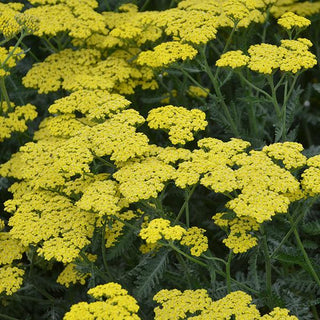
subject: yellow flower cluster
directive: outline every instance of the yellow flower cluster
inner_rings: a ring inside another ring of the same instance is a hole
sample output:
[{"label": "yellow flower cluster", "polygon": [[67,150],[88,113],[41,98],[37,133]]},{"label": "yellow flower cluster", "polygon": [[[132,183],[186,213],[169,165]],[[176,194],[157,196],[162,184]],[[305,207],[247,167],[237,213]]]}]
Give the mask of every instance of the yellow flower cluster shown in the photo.
[{"label": "yellow flower cluster", "polygon": [[145,51],[140,53],[137,59],[137,63],[140,65],[146,65],[150,67],[155,68],[165,67],[173,63],[181,60],[184,61],[188,59],[193,59],[197,54],[197,50],[187,44],[183,44],[176,41],[170,42],[164,42],[157,46],[152,50]]},{"label": "yellow flower cluster", "polygon": [[300,16],[311,16],[320,12],[320,3],[318,2],[311,2],[307,1],[297,2],[296,0],[292,0],[278,1],[280,0],[274,2],[276,3],[272,7],[271,5],[270,11],[274,16],[278,18],[282,16],[283,14],[287,12],[291,12],[296,14]]},{"label": "yellow flower cluster", "polygon": [[39,4],[35,7],[25,10],[25,14],[36,17],[38,26],[34,33],[36,35],[40,37],[44,35],[49,36],[55,36],[60,32],[69,34],[71,37],[85,39],[95,32],[103,31],[105,27],[103,16],[93,9],[98,5],[97,1],[77,0],[79,1],[31,1],[34,5]]},{"label": "yellow flower cluster", "polygon": [[159,218],[150,221],[147,226],[142,228],[139,234],[139,236],[143,239],[148,243],[153,244],[157,242],[162,239],[168,240],[169,241],[180,240],[185,233],[185,229],[178,225],[174,226],[170,226],[171,221],[165,219]]},{"label": "yellow flower cluster", "polygon": [[4,266],[0,268],[0,293],[4,293],[7,295],[11,295],[17,291],[18,291],[21,286],[23,282],[23,276],[25,272],[25,271],[19,268],[10,266]]},{"label": "yellow flower cluster", "polygon": [[4,3],[0,3],[0,33],[1,33],[7,38],[11,38],[20,31],[21,26],[19,24],[16,19],[16,17],[20,12],[24,6],[22,3],[10,3],[6,4]]},{"label": "yellow flower cluster", "polygon": [[220,300],[214,301],[210,298],[206,290],[202,289],[194,290],[186,290],[182,292],[176,289],[172,290],[161,290],[152,298],[162,306],[154,308],[155,316],[154,320],[177,320],[191,317],[192,319],[199,320],[209,320],[213,319],[218,320],[245,319],[251,320],[266,319],[297,320],[298,318],[294,316],[290,316],[288,310],[277,307],[268,314],[261,317],[259,310],[252,302],[252,298],[247,294],[241,291],[232,292]]},{"label": "yellow flower cluster", "polygon": [[38,246],[37,252],[47,260],[54,259],[68,264],[76,259],[81,249],[90,243],[89,239],[93,234],[96,217],[95,214],[81,210],[74,205],[68,198],[54,192],[46,191],[27,191],[25,184],[15,184],[10,188],[14,193],[14,200],[8,200],[5,204],[7,211],[15,214],[9,219],[10,233],[13,239],[19,239],[22,245],[27,246],[32,244]]},{"label": "yellow flower cluster", "polygon": [[192,227],[187,229],[183,236],[181,241],[180,242],[181,245],[184,245],[190,247],[190,251],[193,256],[200,256],[202,253],[207,251],[208,247],[208,238],[203,233],[207,230],[200,228],[196,227]]},{"label": "yellow flower cluster", "polygon": [[297,169],[302,167],[306,165],[308,159],[300,152],[303,151],[303,147],[300,143],[292,142],[286,142],[282,143],[275,143],[268,146],[263,147],[262,151],[266,153],[270,158],[281,161],[287,170]]},{"label": "yellow flower cluster", "polygon": [[121,111],[129,106],[130,102],[122,96],[117,94],[111,94],[106,91],[100,90],[79,90],[66,97],[56,100],[49,108],[49,112],[53,114],[60,113],[64,114],[71,113],[79,112],[84,115],[91,120],[97,119],[98,120],[103,119]]},{"label": "yellow flower cluster", "polygon": [[174,144],[183,144],[194,139],[193,133],[205,129],[208,123],[205,119],[206,115],[203,111],[196,109],[189,110],[183,107],[178,107],[170,105],[166,106],[152,109],[149,113],[147,119],[149,127],[153,129],[162,129],[168,131],[170,141]]},{"label": "yellow flower cluster", "polygon": [[8,50],[4,47],[0,47],[0,77],[2,77],[6,76],[10,74],[9,69],[15,67],[17,62],[24,58],[25,55],[23,50],[19,47],[14,48],[12,45]]},{"label": "yellow flower cluster", "polygon": [[311,196],[316,196],[320,194],[320,156],[316,154],[316,156],[309,158],[307,161],[308,168],[302,173],[302,177],[301,184],[306,193]]},{"label": "yellow flower cluster", "polygon": [[118,191],[117,184],[115,181],[107,180],[102,181],[95,181],[83,190],[83,194],[80,200],[75,204],[80,208],[88,211],[90,210],[97,213],[102,216],[105,215],[114,215],[119,212],[122,207],[117,204],[120,200],[119,196],[117,195]]},{"label": "yellow flower cluster", "polygon": [[[106,239],[105,248],[109,248],[116,245],[119,237],[124,234],[124,229],[125,225],[123,222],[116,220],[109,220],[108,223],[111,226],[107,226],[105,232],[105,241]],[[141,215],[138,211],[134,212],[130,210],[126,210],[128,211],[122,212],[117,214],[117,217],[123,221],[128,221],[138,217],[140,215]],[[112,221],[112,225],[111,224]]]},{"label": "yellow flower cluster", "polygon": [[0,142],[1,142],[10,137],[13,132],[23,132],[27,130],[27,126],[26,123],[36,118],[37,116],[36,107],[30,104],[22,106],[15,106],[14,103],[10,102],[10,106],[9,108],[6,102],[2,102],[1,107],[3,114],[0,118]]},{"label": "yellow flower cluster", "polygon": [[229,226],[230,230],[227,238],[222,241],[228,248],[232,249],[234,253],[242,253],[247,251],[256,245],[258,241],[256,237],[251,234],[252,231],[256,231],[259,229],[259,225],[255,219],[251,218],[244,218],[224,219],[224,213],[217,213],[213,218],[214,222],[220,227],[224,229]]},{"label": "yellow flower cluster", "polygon": [[27,87],[38,89],[39,93],[46,93],[60,89],[61,87],[69,91],[75,91],[83,89],[94,90],[106,90],[110,92],[117,92],[123,94],[130,94],[134,93],[134,88],[140,86],[144,89],[153,89],[157,88],[157,84],[154,79],[154,75],[152,71],[149,67],[136,66],[131,59],[137,55],[137,48],[130,50],[116,50],[104,59],[99,50],[85,48],[74,51],[71,49],[66,49],[47,57],[43,62],[36,64],[31,68],[23,79],[23,84]]},{"label": "yellow flower cluster", "polygon": [[308,19],[297,15],[292,12],[285,12],[278,20],[278,24],[282,26],[284,28],[288,30],[290,30],[294,28],[303,28],[308,27],[311,23],[312,22]]},{"label": "yellow flower cluster", "polygon": [[200,2],[195,0],[184,0],[179,3],[178,8],[194,13],[196,11],[208,13],[214,17],[215,22],[214,24],[216,28],[221,27],[233,27],[236,22],[238,27],[248,27],[250,23],[254,22],[258,23],[262,23],[265,19],[264,13],[267,7],[267,3],[259,0],[250,1],[240,0],[242,1],[228,0],[221,1],[215,0],[205,0]]},{"label": "yellow flower cluster", "polygon": [[129,162],[122,167],[114,174],[114,178],[119,182],[119,190],[130,203],[157,197],[158,193],[162,191],[167,181],[173,179],[175,171],[173,167],[153,157],[150,157],[142,161]]},{"label": "yellow flower cluster", "polygon": [[249,57],[243,54],[244,53],[240,50],[234,50],[225,53],[221,55],[220,60],[219,58],[216,62],[216,66],[221,67],[230,67],[234,69],[246,66],[249,61]]},{"label": "yellow flower cluster", "polygon": [[4,176],[11,176],[20,179],[25,179],[30,180],[30,184],[37,188],[55,188],[64,185],[65,181],[76,174],[82,174],[91,172],[89,166],[93,159],[93,155],[88,149],[86,143],[77,138],[73,138],[66,140],[42,140],[36,143],[32,142],[28,143],[21,147],[19,152],[12,157],[8,162],[1,167],[0,174]]},{"label": "yellow flower cluster", "polygon": [[163,29],[165,34],[173,37],[174,40],[184,42],[190,43],[194,45],[204,44],[216,38],[217,28],[217,17],[212,12],[208,12],[195,10],[186,10],[179,8],[181,3],[180,1],[178,8],[166,10],[167,11],[159,12],[155,17],[155,24]]},{"label": "yellow flower cluster", "polygon": [[141,318],[137,314],[139,307],[136,300],[131,296],[127,294],[129,293],[118,284],[110,282],[106,284],[97,286],[89,290],[88,294],[99,301],[89,303],[85,302],[81,302],[71,306],[70,311],[65,314],[63,320],[90,319],[113,320],[125,319],[132,320],[137,320]]},{"label": "yellow flower cluster", "polygon": [[[88,273],[83,273],[77,270],[77,265],[74,263],[70,263],[65,266],[64,270],[60,273],[57,279],[57,283],[59,283],[67,288],[71,287],[69,286],[71,285],[79,283],[79,284],[84,285],[86,281],[86,279],[92,274]],[[97,256],[89,254],[88,255],[88,259],[93,262],[96,260]]]},{"label": "yellow flower cluster", "polygon": [[216,192],[230,192],[238,188],[238,184],[234,171],[230,168],[234,163],[232,160],[233,157],[247,149],[250,143],[239,139],[233,139],[230,141],[225,143],[220,140],[212,138],[206,138],[198,141],[198,145],[203,149],[197,149],[193,150],[190,159],[179,164],[177,171],[176,170],[175,182],[177,186],[184,189],[186,186],[190,186],[200,182],[206,186],[211,188]]},{"label": "yellow flower cluster", "polygon": [[89,150],[97,156],[102,157],[106,155],[110,156],[110,159],[117,163],[121,162],[125,162],[131,159],[142,156],[148,152],[150,148],[148,143],[149,141],[148,137],[142,133],[136,131],[136,127],[142,124],[145,120],[138,112],[132,109],[127,109],[102,123],[96,125],[92,127],[88,126],[82,130],[81,135],[78,137],[83,141],[87,141],[87,146]]},{"label": "yellow flower cluster", "polygon": [[208,88],[203,88],[195,86],[189,86],[189,88],[187,92],[191,97],[195,97],[206,98],[208,95],[210,91]]},{"label": "yellow flower cluster", "polygon": [[171,222],[168,220],[162,218],[158,218],[143,224],[140,233],[139,232],[140,237],[146,241],[146,246],[142,246],[142,252],[145,253],[152,251],[159,247],[158,241],[163,239],[169,241],[173,241],[177,240],[181,243],[179,244],[189,247],[192,255],[198,257],[204,252],[208,250],[208,238],[203,233],[207,230],[196,227],[191,227],[186,230],[178,225],[170,226]]},{"label": "yellow flower cluster", "polygon": [[271,74],[275,70],[279,68],[282,71],[295,73],[302,69],[312,68],[317,62],[316,57],[308,49],[313,45],[308,39],[300,38],[297,40],[281,40],[281,46],[279,47],[274,45],[266,44],[254,45],[249,48],[248,52],[250,56],[248,67],[252,70],[260,73]]},{"label": "yellow flower cluster", "polygon": [[0,232],[0,265],[12,264],[11,263],[15,260],[17,260],[21,259],[22,255],[25,251],[25,247],[21,244],[19,240],[12,238],[11,234],[7,232]]},{"label": "yellow flower cluster", "polygon": [[[14,265],[16,261],[21,259],[22,255],[26,250],[26,247],[22,245],[20,241],[13,238],[11,234],[7,232],[0,232],[0,295],[1,294],[11,295],[17,291],[21,287],[23,280],[24,270],[21,269],[15,266]],[[4,223],[5,222],[1,221],[0,231],[4,228]]]},{"label": "yellow flower cluster", "polygon": [[241,50],[231,51],[224,54],[217,60],[216,65],[220,67],[226,67],[237,68],[245,66],[254,71],[265,74],[270,74],[279,69],[282,71],[296,73],[302,69],[308,69],[313,67],[317,62],[315,55],[310,52],[309,49],[313,44],[307,39],[303,38],[299,38],[296,40],[281,40],[281,45],[279,46],[264,43],[250,46],[248,50],[249,56],[244,55]]}]

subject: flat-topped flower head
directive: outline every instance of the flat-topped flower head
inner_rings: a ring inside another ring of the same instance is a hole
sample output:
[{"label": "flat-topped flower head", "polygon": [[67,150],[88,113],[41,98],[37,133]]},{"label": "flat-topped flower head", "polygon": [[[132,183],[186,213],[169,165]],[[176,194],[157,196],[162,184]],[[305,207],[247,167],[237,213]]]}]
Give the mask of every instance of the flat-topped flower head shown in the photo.
[{"label": "flat-topped flower head", "polygon": [[204,112],[200,110],[196,109],[189,110],[183,107],[178,107],[170,105],[166,106],[152,109],[149,113],[147,119],[149,127],[153,129],[162,129],[168,131],[170,141],[174,144],[184,144],[189,141],[192,141],[194,138],[193,134],[200,130],[204,130],[208,124],[206,120],[205,121],[206,116]]},{"label": "flat-topped flower head", "polygon": [[79,315],[83,319],[117,320],[122,319],[139,320],[140,318],[137,314],[139,307],[136,300],[128,294],[127,290],[123,289],[119,284],[111,282],[106,284],[96,286],[88,291],[88,294],[92,296],[97,301],[89,303],[85,302],[81,302],[71,306],[70,311],[65,314],[63,320],[70,320],[79,319]]},{"label": "flat-topped flower head", "polygon": [[192,47],[192,46],[175,41],[165,42],[157,46],[152,50],[145,51],[140,53],[137,59],[137,63],[140,65],[146,65],[153,68],[165,67],[173,63],[181,60],[184,61],[188,59],[193,59],[197,54],[197,50]]},{"label": "flat-topped flower head", "polygon": [[310,20],[306,18],[295,14],[296,13],[290,12],[285,12],[278,20],[278,24],[284,28],[288,30],[290,30],[294,28],[304,28],[308,27],[311,23],[311,21]]},{"label": "flat-topped flower head", "polygon": [[146,240],[146,243],[154,244],[155,243],[162,239],[169,240],[167,241],[181,240],[182,236],[186,233],[186,230],[180,226],[176,225],[177,226],[170,226],[171,223],[170,220],[159,218],[150,221],[146,226],[142,228],[139,234],[142,239]]},{"label": "flat-topped flower head", "polygon": [[236,50],[234,51],[230,51],[223,54],[221,56],[216,62],[216,66],[221,67],[230,67],[233,69],[240,68],[247,65],[248,61],[249,61],[249,57],[243,54],[244,53],[240,50]]}]

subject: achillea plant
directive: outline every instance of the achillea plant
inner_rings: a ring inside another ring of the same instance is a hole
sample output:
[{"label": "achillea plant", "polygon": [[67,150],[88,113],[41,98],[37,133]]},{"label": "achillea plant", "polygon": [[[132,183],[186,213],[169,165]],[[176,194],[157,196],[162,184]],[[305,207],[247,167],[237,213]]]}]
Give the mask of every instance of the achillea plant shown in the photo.
[{"label": "achillea plant", "polygon": [[134,3],[88,0],[26,0],[21,2],[9,1],[0,5],[0,37],[1,141],[0,191],[3,208],[0,214],[0,318],[9,319],[200,319],[319,319],[320,269],[319,241],[320,149],[317,135],[320,118],[317,108],[319,104],[319,22],[320,7],[318,2],[222,0],[138,1]]}]

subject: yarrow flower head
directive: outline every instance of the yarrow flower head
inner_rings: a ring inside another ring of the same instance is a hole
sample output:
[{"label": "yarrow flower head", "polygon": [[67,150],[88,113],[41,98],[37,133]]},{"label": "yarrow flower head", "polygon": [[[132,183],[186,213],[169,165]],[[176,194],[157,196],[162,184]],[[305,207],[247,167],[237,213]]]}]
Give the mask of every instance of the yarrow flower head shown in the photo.
[{"label": "yarrow flower head", "polygon": [[311,21],[310,20],[306,18],[295,14],[296,13],[290,12],[285,12],[278,20],[278,24],[284,28],[288,30],[290,30],[294,28],[304,28],[308,27],[311,23]]},{"label": "yarrow flower head", "polygon": [[288,309],[276,308],[267,315],[261,316],[259,311],[256,306],[252,302],[252,297],[241,291],[235,291],[230,293],[226,296],[217,301],[213,301],[206,290],[202,289],[192,290],[186,290],[182,292],[176,289],[170,290],[165,289],[158,292],[153,299],[160,305],[154,309],[155,315],[155,320],[175,320],[184,319],[191,316],[191,318],[196,320],[211,319],[223,320],[224,319],[232,319],[232,315],[236,319],[276,319],[276,316],[284,320],[298,320],[298,318],[294,316],[290,316]]},{"label": "yarrow flower head", "polygon": [[174,144],[183,144],[194,139],[193,133],[205,129],[208,123],[205,119],[206,115],[203,111],[196,109],[189,110],[183,107],[178,107],[170,105],[166,106],[152,109],[149,113],[147,119],[149,127],[153,129],[160,129],[167,130],[169,134],[170,141]]},{"label": "yarrow flower head", "polygon": [[135,320],[139,320],[140,318],[137,314],[139,307],[136,300],[128,294],[127,290],[123,289],[119,284],[111,282],[106,284],[97,286],[89,290],[88,294],[99,301],[89,303],[85,302],[81,302],[71,306],[70,311],[65,314],[63,320],[72,320],[81,318],[82,319],[90,319],[113,320],[126,319]]},{"label": "yarrow flower head", "polygon": [[153,244],[162,239],[169,240],[181,240],[182,236],[186,233],[185,229],[180,226],[170,226],[170,220],[162,219],[163,218],[159,218],[153,220],[149,222],[147,226],[141,229],[140,234],[139,234],[142,239],[146,240],[147,243],[149,243]]},{"label": "yarrow flower head", "polygon": [[175,41],[170,42],[166,42],[162,43],[154,48],[153,51],[146,51],[140,53],[137,59],[137,63],[140,65],[145,65],[149,66],[153,68],[165,67],[171,64],[180,60],[184,61],[188,59],[193,59],[197,54],[197,50],[192,47],[192,46]]},{"label": "yarrow flower head", "polygon": [[230,51],[223,54],[221,56],[216,62],[216,66],[221,67],[230,67],[234,69],[243,67],[243,66],[247,65],[248,61],[249,61],[249,57],[243,54],[244,53],[240,50],[236,50],[234,51]]},{"label": "yarrow flower head", "polygon": [[23,276],[25,272],[25,271],[17,267],[13,267],[9,265],[5,265],[5,266],[0,267],[0,294],[3,293],[7,295],[11,295],[19,290],[23,282]]}]

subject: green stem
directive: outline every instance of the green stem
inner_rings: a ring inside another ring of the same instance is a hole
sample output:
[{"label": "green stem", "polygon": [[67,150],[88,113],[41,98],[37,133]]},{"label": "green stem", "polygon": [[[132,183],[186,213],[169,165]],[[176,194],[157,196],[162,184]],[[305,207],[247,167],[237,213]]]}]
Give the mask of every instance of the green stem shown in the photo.
[{"label": "green stem", "polygon": [[[186,207],[185,211],[186,215],[186,225],[188,229],[190,226],[190,218],[189,205],[189,201],[186,202]],[[189,193],[186,189],[186,198],[188,198],[188,193]]]},{"label": "green stem", "polygon": [[16,50],[22,41],[23,39],[26,35],[25,31],[22,31],[19,38],[16,43],[12,50],[9,53],[5,60],[2,62],[1,67],[2,68],[4,67],[7,62],[13,55]]},{"label": "green stem", "polygon": [[226,276],[227,288],[227,292],[230,293],[231,291],[231,275],[230,273],[231,263],[233,255],[233,251],[231,249],[229,252],[228,259],[226,265]]},{"label": "green stem", "polygon": [[13,320],[19,320],[19,319],[9,316],[2,314],[0,314],[0,318],[4,319]]},{"label": "green stem", "polygon": [[105,281],[107,282],[105,283],[109,282],[109,278],[107,277],[106,276],[103,272],[99,271],[101,270],[95,266],[93,262],[89,260],[87,256],[82,252],[80,252],[80,255],[85,262],[91,265],[92,269],[95,272]]},{"label": "green stem", "polygon": [[222,53],[222,54],[226,52],[230,44],[235,31],[239,22],[240,21],[235,21],[234,24],[233,28],[227,40],[223,50]]},{"label": "green stem", "polygon": [[[1,94],[4,98],[4,100],[5,100],[7,104],[8,110],[11,110],[11,104],[9,96],[6,88],[5,81],[4,77],[1,77],[0,80],[0,86]],[[3,112],[2,103],[1,105],[1,109],[2,109],[1,111]]]},{"label": "green stem", "polygon": [[[206,91],[206,88],[203,87],[202,84],[201,84],[193,77],[187,72],[179,65],[175,67],[177,68],[176,69],[180,71],[187,77],[197,86],[201,88],[202,90]],[[210,96],[213,96],[211,95],[213,94],[209,93]]]},{"label": "green stem", "polygon": [[113,278],[109,269],[107,261],[106,252],[105,239],[106,231],[105,233],[106,223],[106,218],[102,226],[101,239],[101,248],[103,263],[105,271],[111,280],[113,279]]},{"label": "green stem", "polygon": [[122,222],[123,224],[132,229],[136,231],[140,231],[140,228],[136,227],[137,226],[132,225],[126,221],[117,217],[118,216],[112,215],[111,216],[111,217],[118,221]]},{"label": "green stem", "polygon": [[303,217],[304,215],[303,213],[298,216],[298,217],[293,223],[291,226],[291,227],[285,236],[281,241],[279,245],[273,252],[270,256],[270,259],[273,259],[274,257],[281,248],[283,245],[288,239],[293,232],[296,227]]},{"label": "green stem", "polygon": [[267,92],[260,88],[256,86],[245,78],[242,74],[240,70],[238,73],[237,71],[237,73],[241,79],[242,80],[248,85],[252,88],[266,96],[266,97],[272,101],[272,96],[267,93]]},{"label": "green stem", "polygon": [[266,279],[266,289],[268,297],[271,298],[272,294],[272,285],[271,266],[271,260],[270,258],[266,235],[264,231],[264,228],[261,224],[260,230],[261,230],[263,245],[263,249],[265,261]]},{"label": "green stem", "polygon": [[44,42],[49,50],[50,51],[53,53],[57,53],[59,50],[53,46],[49,39],[45,36],[42,36],[41,38]]},{"label": "green stem", "polygon": [[281,120],[281,110],[279,104],[277,100],[275,87],[273,82],[273,78],[272,75],[268,75],[267,78],[267,80],[271,89],[271,94],[272,92],[271,99],[271,100],[274,106],[277,116],[278,119]]},{"label": "green stem", "polygon": [[169,243],[169,245],[172,249],[176,251],[187,258],[191,261],[200,265],[204,267],[208,267],[209,266],[205,263],[189,255],[181,250],[172,243]]},{"label": "green stem", "polygon": [[[294,227],[293,232],[295,236],[296,240],[297,243],[300,250],[303,255],[305,261],[308,267],[311,274],[318,285],[319,287],[320,285],[320,280],[316,272],[308,255],[304,247],[298,232],[297,227]],[[293,221],[292,217],[288,214],[289,220],[291,224],[292,225],[293,225]]]},{"label": "green stem", "polygon": [[224,263],[225,265],[227,264],[225,260],[215,257],[209,257],[204,254],[201,255],[201,256],[209,260],[218,261]]},{"label": "green stem", "polygon": [[[174,250],[178,252],[189,260],[209,269],[209,266],[205,263],[197,259],[196,259],[189,255],[184,252],[178,248],[172,243],[168,244],[160,241],[158,242],[166,246],[169,246]],[[259,295],[259,291],[255,290],[240,282],[230,277],[230,281],[234,283],[241,288],[256,295]],[[220,270],[216,269],[215,268],[215,272],[220,275],[226,278],[226,273]]]},{"label": "green stem", "polygon": [[27,47],[29,46],[27,46],[22,42],[21,41],[21,46],[24,50],[25,51],[31,55],[36,62],[40,62],[40,58],[39,60],[36,55],[30,50],[28,49],[31,49]]},{"label": "green stem", "polygon": [[268,20],[269,20],[270,11],[270,7],[268,7],[266,11],[266,22],[265,20],[262,36],[262,41],[260,42],[264,43],[265,41],[267,28],[269,24]]},{"label": "green stem", "polygon": [[287,131],[286,124],[286,106],[287,106],[286,102],[287,92],[288,83],[286,80],[284,87],[284,100],[282,108],[282,134],[281,141],[286,141],[286,135]]},{"label": "green stem", "polygon": [[285,85],[285,89],[284,94],[283,109],[282,108],[283,115],[283,133],[282,140],[285,141],[286,139],[286,110],[288,101],[293,91],[297,80],[299,75],[299,73],[296,73],[294,77],[291,85],[289,89],[289,91],[287,91],[287,87],[288,83],[286,80]]},{"label": "green stem", "polygon": [[40,304],[48,304],[52,305],[52,301],[50,301],[33,297],[26,296],[15,293],[14,296],[10,297],[6,297],[6,300],[11,300],[16,301],[18,297],[18,299],[20,299],[29,301],[36,302]]},{"label": "green stem", "polygon": [[141,7],[140,11],[144,11],[147,7],[149,4],[151,0],[147,0],[143,3],[145,4]]},{"label": "green stem", "polygon": [[232,132],[235,138],[240,136],[236,125],[229,111],[229,109],[224,100],[223,96],[221,92],[219,83],[218,83],[217,79],[213,74],[211,69],[208,63],[207,58],[205,52],[205,47],[206,49],[205,45],[201,51],[200,49],[200,53],[202,57],[204,64],[202,64],[202,62],[199,63],[203,68],[209,77],[211,81],[216,94],[223,109],[225,115],[228,121]]},{"label": "green stem", "polygon": [[105,164],[109,167],[114,168],[112,169],[116,169],[116,166],[113,164],[109,162],[101,157],[100,157],[95,154],[93,154],[95,158],[99,160]]},{"label": "green stem", "polygon": [[182,214],[187,206],[188,203],[197,186],[197,184],[195,184],[188,193],[188,194],[185,198],[185,200],[176,218],[173,223],[174,224],[176,224],[179,220]]},{"label": "green stem", "polygon": [[188,285],[189,283],[189,288],[192,289],[192,285],[191,280],[190,273],[185,261],[184,260],[181,255],[180,253],[176,252],[177,259],[178,259],[180,263],[183,267],[184,271],[184,273],[187,277]]},{"label": "green stem", "polygon": [[104,5],[105,3],[106,8],[108,11],[112,11],[108,0],[104,0]]},{"label": "green stem", "polygon": [[314,317],[314,320],[319,320],[319,316],[317,310],[317,309],[314,304],[313,306],[312,304],[311,309],[312,313]]},{"label": "green stem", "polygon": [[38,287],[34,284],[32,284],[35,289],[42,295],[48,299],[52,304],[55,304],[56,302],[54,297],[50,295],[47,291],[39,287]]}]

